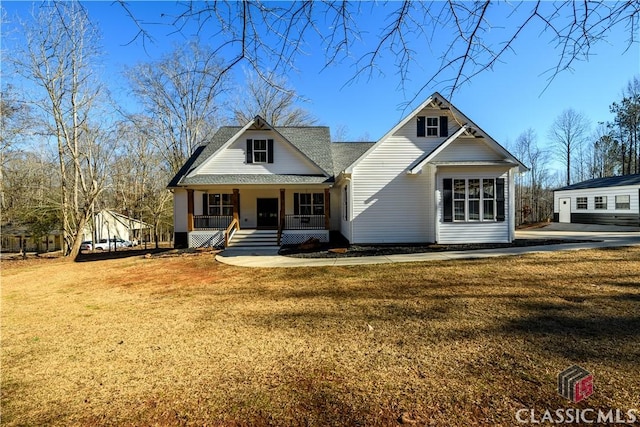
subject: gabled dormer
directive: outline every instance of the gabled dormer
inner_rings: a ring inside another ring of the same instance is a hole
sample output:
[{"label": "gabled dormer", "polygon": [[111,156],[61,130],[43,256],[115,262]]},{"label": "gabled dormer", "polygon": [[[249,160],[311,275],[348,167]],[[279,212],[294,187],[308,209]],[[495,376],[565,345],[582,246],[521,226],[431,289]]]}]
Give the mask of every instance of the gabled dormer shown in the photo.
[{"label": "gabled dormer", "polygon": [[[219,131],[231,136],[214,150],[209,150],[209,155],[196,167],[187,174],[189,178],[197,175],[262,174],[316,176],[331,177],[332,170],[328,129],[324,127],[288,128],[275,128],[258,115],[243,127],[223,127]],[[218,139],[216,134],[214,141]]]}]

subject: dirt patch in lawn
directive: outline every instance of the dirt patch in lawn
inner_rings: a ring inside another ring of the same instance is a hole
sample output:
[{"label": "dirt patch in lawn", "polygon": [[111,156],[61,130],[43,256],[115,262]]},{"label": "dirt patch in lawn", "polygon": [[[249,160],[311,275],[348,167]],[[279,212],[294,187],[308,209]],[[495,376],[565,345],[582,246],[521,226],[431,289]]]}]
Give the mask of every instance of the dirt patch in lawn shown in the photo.
[{"label": "dirt patch in lawn", "polygon": [[[640,247],[558,252],[504,258],[388,265],[279,269],[243,269],[215,263],[212,255],[157,258],[126,258],[84,263],[50,262],[16,263],[2,269],[2,378],[2,425],[33,425],[222,425],[350,425],[383,426],[405,424],[455,426],[484,425],[517,425],[516,410],[530,408],[637,409],[640,398]],[[557,374],[575,363],[594,374],[595,394],[577,405],[566,400],[556,392]]]},{"label": "dirt patch in lawn", "polygon": [[484,243],[462,244],[415,244],[393,245],[352,245],[336,243],[321,244],[317,247],[310,249],[302,249],[298,246],[290,246],[284,247],[279,251],[279,255],[301,258],[333,258],[354,257],[425,253],[455,251],[463,251],[510,248],[565,244],[572,244],[598,241],[596,240],[556,239],[516,239],[511,243]]}]

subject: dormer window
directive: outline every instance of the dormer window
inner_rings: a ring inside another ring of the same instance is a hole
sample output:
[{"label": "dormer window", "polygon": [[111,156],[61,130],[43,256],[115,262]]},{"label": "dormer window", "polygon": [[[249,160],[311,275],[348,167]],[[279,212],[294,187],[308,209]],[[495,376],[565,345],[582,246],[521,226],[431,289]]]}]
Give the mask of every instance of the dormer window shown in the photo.
[{"label": "dormer window", "polygon": [[267,163],[267,140],[255,139],[257,140],[253,140],[253,163]]},{"label": "dormer window", "polygon": [[426,120],[426,135],[428,136],[432,136],[436,137],[440,135],[438,135],[439,127],[439,122],[438,117],[427,117]]},{"label": "dormer window", "polygon": [[417,116],[417,137],[448,137],[448,116],[431,117],[423,116]]},{"label": "dormer window", "polygon": [[273,139],[247,139],[246,150],[246,163],[250,164],[255,163],[273,163],[274,161],[273,149],[274,143]]}]

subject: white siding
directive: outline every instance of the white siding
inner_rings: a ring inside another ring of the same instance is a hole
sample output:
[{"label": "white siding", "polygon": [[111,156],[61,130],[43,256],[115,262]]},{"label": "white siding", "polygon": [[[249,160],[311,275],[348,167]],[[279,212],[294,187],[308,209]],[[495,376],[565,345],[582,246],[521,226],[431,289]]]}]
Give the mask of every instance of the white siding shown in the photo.
[{"label": "white siding", "polygon": [[[600,188],[554,191],[554,213],[559,213],[559,199],[567,197],[571,198],[571,213],[609,213],[632,214],[637,214],[640,212],[639,197],[640,184],[633,186],[605,187]],[[630,209],[615,209],[615,195],[630,195]],[[607,210],[595,209],[595,205],[594,198],[597,196],[607,196]],[[577,197],[588,197],[587,209],[577,209]]]},{"label": "white siding", "polygon": [[509,171],[502,168],[481,167],[469,168],[442,167],[437,169],[437,190],[436,194],[437,212],[436,218],[438,230],[437,235],[437,242],[443,244],[484,243],[510,243],[512,234],[511,229],[513,222],[510,218],[505,218],[505,221],[479,222],[442,222],[442,198],[443,178],[505,178],[505,215],[510,215],[512,211],[511,206],[512,200],[511,193],[513,189]]},{"label": "white siding", "polygon": [[467,161],[472,160],[481,161],[502,160],[504,156],[501,156],[495,151],[489,147],[483,138],[467,137],[463,136],[454,141],[435,157],[434,161]]},{"label": "white siding", "polygon": [[[288,142],[283,140],[273,131],[248,131],[225,149],[216,155],[205,161],[199,169],[197,174],[286,174],[319,175],[322,171]],[[246,139],[274,139],[274,163],[246,163]]]},{"label": "white siding", "polygon": [[[510,241],[512,237],[510,230],[512,226],[509,196],[510,182],[508,168],[494,168],[483,166],[471,167],[465,171],[456,167],[456,173],[468,173],[472,176],[504,177],[506,186],[506,221],[498,223],[456,223],[442,229],[440,221],[440,192],[442,176],[438,167],[438,188],[436,188],[436,167],[428,164],[418,175],[407,175],[407,169],[426,153],[430,153],[446,139],[442,137],[417,137],[417,120],[411,119],[394,134],[377,144],[373,150],[353,168],[352,181],[351,241],[355,243],[432,242],[438,238],[442,241],[451,242],[486,241],[497,242]],[[436,157],[435,161],[485,161],[502,160],[503,156],[489,146],[483,139],[461,136]],[[465,123],[460,123],[452,116],[450,111],[436,108],[426,108],[415,115],[430,117],[448,116],[449,135],[454,133]],[[342,230],[347,228],[343,223]]]},{"label": "white siding", "polygon": [[[435,239],[433,225],[433,194],[432,173],[426,167],[421,174],[410,175],[406,173],[408,167],[426,153],[431,151],[446,138],[416,137],[417,129],[416,120],[410,120],[393,135],[378,144],[354,169],[352,176],[352,203],[350,207],[352,243],[368,243],[431,242]],[[434,116],[447,115],[447,111],[436,109],[425,109],[417,115]],[[449,117],[450,134],[456,130],[455,121]]]},{"label": "white siding", "polygon": [[175,189],[173,194],[174,200],[174,210],[173,214],[174,222],[174,232],[187,232],[187,191],[180,189]]},{"label": "white siding", "polygon": [[[95,236],[97,240],[116,237],[126,240],[131,240],[132,237],[129,229],[126,225],[117,220],[110,213],[101,212],[96,215],[94,220],[95,226]],[[88,240],[93,240],[93,235],[89,233]]]}]

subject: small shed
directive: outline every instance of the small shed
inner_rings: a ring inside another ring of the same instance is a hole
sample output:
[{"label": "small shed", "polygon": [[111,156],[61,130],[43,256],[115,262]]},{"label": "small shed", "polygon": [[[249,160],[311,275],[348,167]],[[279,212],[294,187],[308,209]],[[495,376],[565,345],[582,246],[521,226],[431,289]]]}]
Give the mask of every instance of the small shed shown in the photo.
[{"label": "small shed", "polygon": [[560,188],[554,191],[554,222],[567,223],[596,224],[640,227],[640,174],[592,179]]}]

